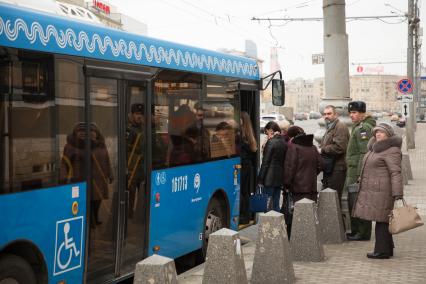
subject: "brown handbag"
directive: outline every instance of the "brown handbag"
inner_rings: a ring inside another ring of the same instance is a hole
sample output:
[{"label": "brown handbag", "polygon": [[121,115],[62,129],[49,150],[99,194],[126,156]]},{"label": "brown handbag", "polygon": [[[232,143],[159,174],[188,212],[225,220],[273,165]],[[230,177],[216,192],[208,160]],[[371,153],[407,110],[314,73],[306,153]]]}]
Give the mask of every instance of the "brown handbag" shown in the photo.
[{"label": "brown handbag", "polygon": [[389,232],[392,234],[397,234],[423,225],[424,224],[421,219],[417,212],[415,207],[408,205],[404,199],[402,199],[403,205],[402,207],[396,207],[396,201],[395,201],[393,210],[390,216],[389,223]]}]

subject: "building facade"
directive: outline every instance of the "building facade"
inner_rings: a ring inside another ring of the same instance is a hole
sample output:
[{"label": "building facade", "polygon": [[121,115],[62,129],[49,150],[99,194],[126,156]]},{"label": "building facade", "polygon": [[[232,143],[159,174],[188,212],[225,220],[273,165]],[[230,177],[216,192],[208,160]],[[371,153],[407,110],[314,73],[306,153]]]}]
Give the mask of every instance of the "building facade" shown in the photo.
[{"label": "building facade", "polygon": [[[396,87],[398,82],[404,76],[394,75],[356,75],[350,77],[350,96],[352,100],[359,100],[366,101],[368,112],[400,112],[401,105],[397,100],[397,96],[400,95]],[[286,81],[286,106],[293,107],[295,113],[300,112],[307,113],[311,111],[318,111],[318,107],[320,100],[324,98],[325,94],[324,78],[318,78],[311,80],[306,80],[298,77],[298,79]],[[269,99],[266,96],[262,99]]]}]

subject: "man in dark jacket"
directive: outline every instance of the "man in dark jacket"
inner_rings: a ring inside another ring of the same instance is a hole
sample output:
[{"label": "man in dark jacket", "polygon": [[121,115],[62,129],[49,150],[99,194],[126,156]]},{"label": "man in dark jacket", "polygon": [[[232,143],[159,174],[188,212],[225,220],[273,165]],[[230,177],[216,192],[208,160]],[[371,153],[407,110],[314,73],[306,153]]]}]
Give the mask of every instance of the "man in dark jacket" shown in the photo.
[{"label": "man in dark jacket", "polygon": [[287,146],[281,136],[281,130],[276,122],[269,121],[264,128],[268,139],[264,147],[263,152],[262,162],[258,177],[258,184],[264,187],[265,192],[272,197],[273,207],[273,211],[279,212],[280,210],[279,204],[280,198],[280,194],[283,184],[284,162],[287,149]]},{"label": "man in dark jacket", "polygon": [[131,105],[131,112],[128,116],[128,122],[126,130],[127,158],[128,173],[127,178],[127,189],[129,193],[129,209],[128,214],[130,218],[133,218],[134,209],[136,198],[136,192],[140,190],[144,179],[144,173],[143,164],[144,162],[143,151],[145,140],[143,129],[145,121],[144,116],[144,105],[140,103],[135,103]]},{"label": "man in dark jacket", "polygon": [[[363,157],[367,151],[367,144],[372,135],[372,130],[376,124],[375,120],[370,116],[366,114],[366,104],[362,101],[353,101],[348,104],[348,108],[349,114],[353,123],[353,126],[346,154],[347,171],[345,184],[348,188],[348,193],[349,209],[351,214],[358,192],[357,187],[349,186],[358,182],[359,177],[362,170]],[[351,234],[347,235],[348,240],[353,240],[357,241],[362,240],[369,240],[371,236],[371,221],[367,221],[356,218],[351,218]]]},{"label": "man in dark jacket", "polygon": [[328,188],[338,191],[339,201],[341,201],[342,192],[344,187],[346,174],[346,160],[345,162],[346,151],[350,135],[348,128],[343,122],[339,121],[335,106],[329,105],[324,108],[324,118],[326,125],[326,132],[320,144],[320,152],[323,159],[323,189]]}]

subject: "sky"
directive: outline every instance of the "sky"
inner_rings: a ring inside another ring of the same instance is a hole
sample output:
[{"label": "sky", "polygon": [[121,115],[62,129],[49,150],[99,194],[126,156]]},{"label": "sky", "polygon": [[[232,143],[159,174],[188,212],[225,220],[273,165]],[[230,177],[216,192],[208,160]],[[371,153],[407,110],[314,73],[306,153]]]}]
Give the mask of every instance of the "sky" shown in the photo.
[{"label": "sky", "polygon": [[[289,21],[253,21],[252,18],[310,18],[323,16],[322,0],[209,0],[108,0],[108,2],[116,6],[120,13],[126,14],[148,25],[148,36],[213,50],[222,48],[244,50],[246,40],[253,40],[257,45],[259,58],[264,60],[264,72],[269,73],[270,53],[271,47],[278,47],[279,62],[285,79],[299,78],[310,79],[324,76],[324,65],[312,65],[312,54],[323,53],[323,21]],[[347,20],[346,25],[349,49],[349,71],[351,75],[361,74],[356,70],[359,65],[374,72],[381,69],[384,74],[393,74],[402,75],[406,74],[407,34],[407,21],[402,17],[377,20]],[[367,16],[403,15],[407,10],[408,0],[346,0],[346,17]],[[419,0],[421,25],[426,21],[426,6]],[[422,45],[423,53],[426,49]]]}]

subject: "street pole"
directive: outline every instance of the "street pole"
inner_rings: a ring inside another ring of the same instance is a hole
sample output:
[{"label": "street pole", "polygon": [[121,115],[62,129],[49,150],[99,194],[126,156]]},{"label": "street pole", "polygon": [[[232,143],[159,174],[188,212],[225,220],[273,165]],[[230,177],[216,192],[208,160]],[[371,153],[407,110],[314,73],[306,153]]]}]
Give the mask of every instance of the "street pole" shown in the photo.
[{"label": "street pole", "polygon": [[[331,105],[335,106],[339,115],[339,119],[347,124],[351,124],[348,115],[348,104],[350,100],[349,62],[348,49],[348,36],[346,32],[345,0],[323,0],[324,36],[324,66],[325,96],[321,101],[319,105],[320,112],[324,112],[324,106]],[[341,205],[342,207],[342,213],[345,217],[345,229],[350,230],[350,217],[347,199],[347,189],[343,190]],[[325,132],[324,120],[320,119],[322,128],[315,133],[316,140],[321,139]]]},{"label": "street pole", "polygon": [[[339,115],[339,119],[349,125],[350,123],[347,110],[347,106],[350,101],[349,70],[348,41],[348,36],[346,32],[345,0],[323,0],[323,18],[324,72],[325,95],[319,104],[319,110],[322,114],[325,106],[332,105],[336,107],[336,111]],[[323,119],[319,119],[320,128],[314,133],[315,140],[319,142],[322,138],[325,132],[325,123]]]},{"label": "street pole", "polygon": [[[415,24],[413,22],[413,16],[414,0],[408,0],[408,10],[407,14],[408,22],[408,31],[407,54],[407,78],[413,82],[413,63],[414,59],[413,38],[413,33]],[[409,103],[409,104],[409,111],[410,117],[406,121],[406,142],[407,150],[415,148],[414,127],[415,116],[413,120],[414,112],[414,102]]]},{"label": "street pole", "polygon": [[414,128],[416,132],[417,128],[417,117],[421,112],[419,107],[420,105],[420,97],[421,83],[420,79],[421,73],[421,31],[419,13],[418,0],[415,0],[414,7],[414,15],[415,13],[414,21],[415,25],[414,30],[415,38],[414,42],[415,54],[415,58],[414,77],[415,75],[414,84],[414,93],[415,103],[414,107],[415,111],[414,122]]},{"label": "street pole", "polygon": [[[319,104],[319,111],[323,112],[324,107],[328,105],[334,105],[340,117],[344,122],[349,123],[347,106],[350,101],[349,64],[348,47],[348,36],[346,32],[345,0],[323,0],[324,52],[324,73],[325,95]],[[315,133],[315,139],[320,140],[325,132],[324,127]],[[323,120],[320,120],[320,126],[324,126]]]}]

